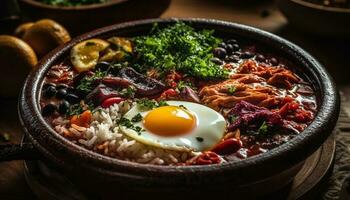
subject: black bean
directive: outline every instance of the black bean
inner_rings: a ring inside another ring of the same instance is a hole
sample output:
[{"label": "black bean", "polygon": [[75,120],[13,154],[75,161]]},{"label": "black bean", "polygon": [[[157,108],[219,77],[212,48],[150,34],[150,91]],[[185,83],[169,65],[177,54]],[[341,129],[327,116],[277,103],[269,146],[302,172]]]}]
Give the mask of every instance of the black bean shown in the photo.
[{"label": "black bean", "polygon": [[211,61],[216,64],[221,65],[223,64],[223,61],[218,58],[214,57],[215,58],[211,58]]},{"label": "black bean", "polygon": [[242,53],[238,51],[236,52],[234,52],[233,55],[240,56]]},{"label": "black bean", "polygon": [[227,53],[225,49],[220,47],[218,47],[214,49],[213,52],[214,56],[222,59],[226,57]]},{"label": "black bean", "polygon": [[271,59],[270,57],[270,64],[274,66],[276,66],[280,63],[279,62],[276,58],[272,57]]},{"label": "black bean", "polygon": [[59,89],[56,94],[56,98],[60,99],[64,99],[67,94],[67,90],[65,89]]},{"label": "black bean", "polygon": [[50,98],[54,96],[55,95],[57,91],[55,87],[53,86],[48,86],[44,91],[44,95],[46,98]]},{"label": "black bean", "polygon": [[56,87],[57,90],[64,89],[68,88],[68,85],[64,84],[58,84]]},{"label": "black bean", "polygon": [[44,90],[51,86],[55,87],[57,86],[53,83],[45,83],[43,86],[43,90]]},{"label": "black bean", "polygon": [[264,55],[260,54],[258,54],[255,59],[260,62],[264,62],[266,59]]},{"label": "black bean", "polygon": [[60,114],[66,114],[68,111],[70,106],[69,102],[64,100],[63,102],[62,100],[62,102],[59,106],[58,110]]},{"label": "black bean", "polygon": [[221,43],[217,46],[225,49],[227,48],[227,47],[226,43],[224,42]]},{"label": "black bean", "polygon": [[237,51],[240,50],[240,46],[237,44],[232,44],[233,50],[233,51]]},{"label": "black bean", "polygon": [[228,44],[233,44],[231,45],[236,44],[237,44],[237,40],[233,39],[230,39],[225,42]]},{"label": "black bean", "polygon": [[110,63],[103,61],[98,63],[97,63],[95,67],[96,70],[104,71],[108,70],[109,66],[110,68]]},{"label": "black bean", "polygon": [[75,104],[73,103],[77,103],[81,100],[80,99],[77,95],[70,93],[68,93],[65,97],[66,100],[70,103]]},{"label": "black bean", "polygon": [[255,55],[251,52],[247,51],[245,52],[243,52],[240,56],[240,58],[244,59],[248,59],[253,57]]},{"label": "black bean", "polygon": [[226,50],[228,54],[231,54],[234,50],[234,48],[232,44],[228,44],[226,47]]},{"label": "black bean", "polygon": [[79,90],[75,90],[77,91],[68,92],[74,94],[80,98],[81,99],[85,98],[87,94],[87,92]]},{"label": "black bean", "polygon": [[42,115],[46,117],[51,115],[57,110],[57,106],[53,104],[50,103],[46,105],[42,108]]},{"label": "black bean", "polygon": [[232,56],[229,56],[224,60],[228,62],[238,63],[240,59],[239,57],[235,55],[230,55]]}]

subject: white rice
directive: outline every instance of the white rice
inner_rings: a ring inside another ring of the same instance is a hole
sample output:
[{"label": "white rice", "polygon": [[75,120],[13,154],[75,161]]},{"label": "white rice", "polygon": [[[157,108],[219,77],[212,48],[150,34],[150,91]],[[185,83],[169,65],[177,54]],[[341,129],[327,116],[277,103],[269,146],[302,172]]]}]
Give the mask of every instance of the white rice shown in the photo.
[{"label": "white rice", "polygon": [[182,163],[196,155],[192,152],[178,152],[145,145],[127,136],[119,131],[118,122],[122,115],[126,113],[133,105],[129,102],[125,101],[118,104],[115,104],[106,109],[98,108],[93,111],[91,126],[84,131],[78,131],[72,127],[68,127],[69,121],[59,117],[52,122],[57,132],[64,135],[65,130],[67,130],[73,135],[79,138],[76,142],[87,148],[112,157],[116,157],[120,159],[146,164],[167,165]]}]

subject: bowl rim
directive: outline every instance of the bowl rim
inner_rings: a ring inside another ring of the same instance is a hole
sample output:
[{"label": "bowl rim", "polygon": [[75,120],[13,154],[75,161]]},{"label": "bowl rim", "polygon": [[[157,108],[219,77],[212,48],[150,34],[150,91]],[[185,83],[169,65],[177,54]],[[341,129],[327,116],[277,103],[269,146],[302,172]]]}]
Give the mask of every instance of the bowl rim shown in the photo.
[{"label": "bowl rim", "polygon": [[316,4],[309,2],[308,2],[304,0],[288,0],[286,1],[291,1],[297,4],[299,4],[305,7],[312,8],[310,9],[315,9],[323,11],[333,12],[344,13],[350,13],[350,8],[345,8],[333,7],[327,6]]},{"label": "bowl rim", "polygon": [[[311,55],[296,45],[276,35],[256,28],[245,25],[213,19],[193,18],[170,18],[164,19],[156,18],[122,23],[101,28],[76,37],[69,42],[57,48],[44,57],[38,64],[36,70],[32,72],[27,78],[22,91],[19,103],[19,114],[21,119],[22,126],[28,134],[28,126],[31,127],[33,119],[26,119],[24,108],[30,109],[30,117],[36,118],[35,126],[42,125],[51,137],[66,150],[73,155],[90,161],[94,161],[111,166],[116,166],[120,169],[127,169],[128,172],[139,173],[145,170],[152,173],[165,175],[181,173],[190,174],[194,171],[204,173],[214,173],[218,171],[227,171],[243,169],[248,166],[252,167],[258,163],[266,163],[270,161],[276,161],[276,158],[282,158],[298,151],[295,146],[302,146],[305,150],[310,143],[309,141],[317,138],[316,132],[322,134],[323,142],[330,133],[323,133],[334,128],[335,123],[334,114],[338,116],[339,110],[339,99],[337,90],[332,78],[319,62],[314,59]],[[104,35],[112,34],[121,30],[156,23],[171,23],[178,21],[183,21],[189,23],[194,23],[203,24],[203,26],[217,26],[226,29],[235,29],[249,33],[253,36],[267,39],[279,44],[283,44],[284,48],[294,53],[305,61],[309,65],[313,66],[312,72],[325,79],[318,83],[323,91],[322,98],[320,103],[319,110],[313,121],[304,131],[287,143],[281,145],[267,152],[235,162],[228,162],[216,165],[192,166],[162,166],[138,163],[126,161],[106,156],[92,151],[73,143],[56,132],[45,120],[41,114],[39,106],[39,93],[45,73],[54,62],[65,54],[77,43],[87,39]],[[87,166],[90,167],[90,162]]]},{"label": "bowl rim", "polygon": [[56,6],[43,3],[38,1],[32,0],[19,0],[21,1],[35,7],[43,8],[53,10],[71,11],[75,11],[90,10],[104,8],[112,6],[118,4],[128,1],[133,1],[131,0],[110,0],[106,2],[100,3],[90,4],[86,5],[72,6]]}]

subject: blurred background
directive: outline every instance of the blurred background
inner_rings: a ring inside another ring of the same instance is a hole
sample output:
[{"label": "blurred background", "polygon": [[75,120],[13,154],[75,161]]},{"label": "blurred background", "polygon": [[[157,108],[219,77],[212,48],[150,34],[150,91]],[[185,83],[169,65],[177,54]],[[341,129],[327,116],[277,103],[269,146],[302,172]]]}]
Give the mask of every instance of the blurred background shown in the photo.
[{"label": "blurred background", "polygon": [[[0,55],[2,74],[0,81],[0,143],[18,143],[22,136],[17,116],[17,96],[21,89],[25,77],[35,66],[45,54],[74,37],[97,28],[122,22],[146,18],[193,17],[219,19],[254,26],[276,34],[293,42],[309,52],[324,65],[332,75],[345,99],[343,107],[350,113],[350,84],[350,1],[345,0],[196,0],[80,0],[0,0]],[[21,162],[0,163],[0,199],[29,199],[34,198],[24,180],[23,173],[23,167]]]}]

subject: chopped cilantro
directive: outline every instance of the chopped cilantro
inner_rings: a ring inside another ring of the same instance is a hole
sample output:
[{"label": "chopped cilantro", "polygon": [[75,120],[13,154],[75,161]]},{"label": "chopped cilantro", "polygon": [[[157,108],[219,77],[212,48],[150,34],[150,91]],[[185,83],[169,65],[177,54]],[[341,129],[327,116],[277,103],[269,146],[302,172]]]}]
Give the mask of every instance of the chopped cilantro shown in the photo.
[{"label": "chopped cilantro", "polygon": [[119,121],[119,125],[124,126],[137,132],[138,134],[139,136],[143,130],[141,127],[137,126],[134,125],[129,119],[122,117]]},{"label": "chopped cilantro", "polygon": [[229,95],[230,93],[231,95],[235,93],[236,89],[236,87],[232,85],[231,85],[227,87]]},{"label": "chopped cilantro", "polygon": [[234,123],[237,119],[238,117],[234,115],[230,115],[228,118],[228,120],[230,123]]},{"label": "chopped cilantro", "polygon": [[130,86],[126,88],[125,88],[120,91],[120,94],[125,97],[132,98],[135,96],[136,88],[134,86]]},{"label": "chopped cilantro", "polygon": [[268,133],[268,126],[266,122],[264,121],[261,126],[260,126],[258,130],[259,134],[264,134],[264,135]]},{"label": "chopped cilantro", "polygon": [[166,106],[168,105],[165,101],[161,101],[157,102],[157,101],[144,98],[143,99],[139,99],[136,101],[138,106],[139,106],[139,109],[144,110],[148,110],[158,107]]},{"label": "chopped cilantro", "polygon": [[138,106],[139,106],[140,109],[145,110],[149,110],[154,108],[157,107],[157,102],[155,100],[151,100],[144,98],[143,99],[139,99],[136,101]]},{"label": "chopped cilantro", "polygon": [[82,106],[79,104],[75,104],[71,106],[69,110],[69,114],[70,116],[77,115],[81,114],[84,110]]},{"label": "chopped cilantro", "polygon": [[135,66],[140,71],[144,71],[153,68],[158,69],[160,73],[175,70],[191,76],[203,79],[217,79],[226,78],[229,71],[210,61],[213,57],[212,51],[222,40],[213,36],[213,30],[204,30],[198,31],[182,22],[178,22],[172,25],[160,29],[156,23],[149,36],[139,36],[134,39],[135,49],[139,56]]},{"label": "chopped cilantro", "polygon": [[93,90],[93,85],[95,81],[106,76],[107,76],[107,71],[103,71],[103,72],[98,70],[98,72],[97,70],[93,76],[86,76],[82,79],[77,87],[78,90],[88,93],[89,92],[92,90]]},{"label": "chopped cilantro", "polygon": [[180,92],[183,88],[187,87],[191,87],[190,88],[194,89],[194,87],[191,83],[187,82],[185,82],[181,80],[182,81],[179,81],[177,85],[177,88]]},{"label": "chopped cilantro", "polygon": [[86,110],[89,109],[89,110],[93,110],[94,107],[93,104],[89,104],[80,103],[76,104],[75,104],[71,106],[70,106],[68,114],[70,116],[76,115],[80,115],[82,113]]},{"label": "chopped cilantro", "polygon": [[134,116],[131,120],[133,122],[140,122],[142,120],[142,116],[139,112],[138,114]]},{"label": "chopped cilantro", "polygon": [[166,106],[170,105],[165,101],[162,100],[158,102],[158,107]]}]

